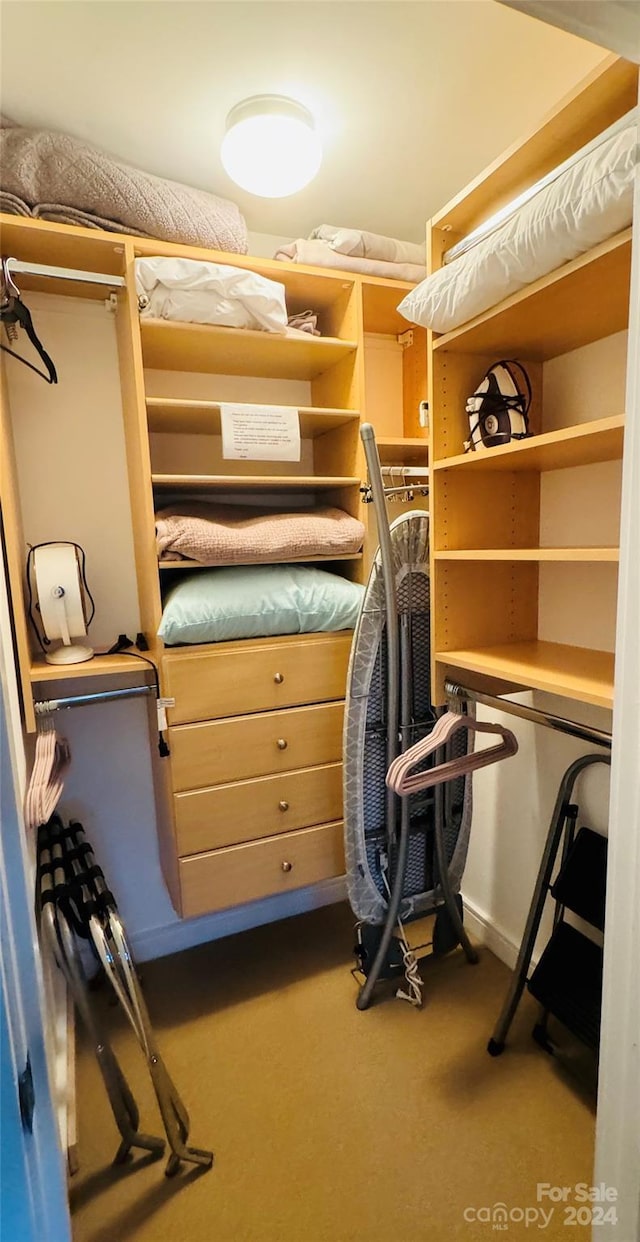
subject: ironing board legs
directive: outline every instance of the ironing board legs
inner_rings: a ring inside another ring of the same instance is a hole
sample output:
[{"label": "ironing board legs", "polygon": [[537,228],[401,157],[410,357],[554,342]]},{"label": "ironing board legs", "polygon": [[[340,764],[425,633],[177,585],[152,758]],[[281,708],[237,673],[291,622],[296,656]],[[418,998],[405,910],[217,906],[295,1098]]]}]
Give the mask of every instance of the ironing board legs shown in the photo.
[{"label": "ironing board legs", "polygon": [[610,755],[591,754],[583,756],[572,763],[562,778],[552,816],[517,962],[507,996],[487,1048],[490,1055],[497,1056],[504,1050],[506,1038],[528,979],[528,974],[548,890],[550,883],[575,782],[578,776],[586,767],[599,762],[610,764]]},{"label": "ironing board legs", "polygon": [[447,912],[459,943],[463,949],[468,962],[472,964],[477,964],[479,960],[478,954],[471,944],[464,928],[461,915],[451,885],[444,838],[444,791],[442,785],[436,785],[434,791],[435,796],[434,815],[434,830],[439,884],[441,889]]},{"label": "ironing board legs", "polygon": [[397,852],[395,860],[395,873],[392,884],[383,931],[377,951],[370,970],[357,998],[356,1005],[360,1011],[368,1008],[375,987],[386,959],[389,947],[397,919],[403,893],[408,853],[409,831],[408,799],[401,799],[400,828]]}]

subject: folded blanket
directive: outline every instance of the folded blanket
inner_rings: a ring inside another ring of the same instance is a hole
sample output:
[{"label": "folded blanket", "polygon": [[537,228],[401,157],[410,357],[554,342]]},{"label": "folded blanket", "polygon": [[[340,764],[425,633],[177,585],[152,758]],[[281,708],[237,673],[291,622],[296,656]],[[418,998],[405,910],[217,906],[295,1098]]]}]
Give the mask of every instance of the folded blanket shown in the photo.
[{"label": "folded blanket", "polygon": [[399,263],[355,257],[337,252],[326,242],[321,240],[298,239],[281,247],[274,256],[277,260],[288,261],[307,265],[333,268],[365,275],[382,277],[416,283],[424,279],[426,272],[426,266],[408,263]]},{"label": "folded blanket", "polygon": [[267,563],[296,558],[302,559],[325,555],[347,555],[359,552],[364,538],[364,525],[340,509],[328,507],[296,510],[286,512],[254,507],[195,501],[176,504],[156,512],[156,538],[158,554],[161,561],[185,559],[208,565]]},{"label": "folded blanket", "polygon": [[235,203],[201,190],[155,176],[124,163],[69,135],[41,130],[11,127],[0,129],[0,208],[10,213],[222,250],[234,253],[246,253],[248,248],[246,223]]},{"label": "folded blanket", "polygon": [[360,230],[341,228],[329,225],[322,225],[311,232],[310,238],[324,241],[336,252],[354,257],[404,264],[414,264],[424,267],[426,262],[426,245],[408,242]]}]

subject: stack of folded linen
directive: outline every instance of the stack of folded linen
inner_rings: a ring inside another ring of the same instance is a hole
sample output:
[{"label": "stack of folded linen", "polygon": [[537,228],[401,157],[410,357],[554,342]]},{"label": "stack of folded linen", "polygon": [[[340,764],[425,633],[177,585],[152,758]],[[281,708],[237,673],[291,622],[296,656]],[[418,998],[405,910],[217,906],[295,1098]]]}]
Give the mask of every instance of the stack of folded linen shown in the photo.
[{"label": "stack of folded linen", "polygon": [[309,239],[298,239],[279,248],[275,255],[276,259],[314,266],[324,266],[363,274],[413,282],[423,281],[426,274],[425,246],[359,230],[335,227],[330,225],[322,225],[312,231]]},{"label": "stack of folded linen", "polygon": [[246,253],[248,248],[246,223],[235,203],[208,192],[147,173],[111,156],[68,134],[14,126],[4,118],[0,120],[0,210],[10,214],[206,247],[233,253]]}]

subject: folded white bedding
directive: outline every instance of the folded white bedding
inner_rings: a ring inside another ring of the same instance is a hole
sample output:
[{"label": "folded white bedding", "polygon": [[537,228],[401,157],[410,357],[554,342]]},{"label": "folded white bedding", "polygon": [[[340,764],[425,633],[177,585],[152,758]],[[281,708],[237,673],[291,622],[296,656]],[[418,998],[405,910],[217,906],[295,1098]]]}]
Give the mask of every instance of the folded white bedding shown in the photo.
[{"label": "folded white bedding", "polygon": [[363,258],[403,264],[407,263],[422,266],[426,264],[426,246],[355,229],[341,228],[324,224],[313,230],[310,235],[310,239],[322,240],[338,253],[356,258]]},{"label": "folded white bedding", "polygon": [[138,300],[141,317],[261,330],[283,334],[287,333],[287,313],[284,285],[248,270],[228,265],[178,258],[153,257],[137,259],[135,265]]},{"label": "folded white bedding", "polygon": [[356,257],[335,251],[326,241],[316,239],[297,239],[291,243],[281,247],[275,254],[275,259],[313,266],[327,267],[359,274],[413,282],[421,281],[425,274],[424,264],[400,263]]},{"label": "folded white bedding", "polygon": [[637,124],[633,124],[587,153],[527,203],[507,222],[464,254],[428,277],[402,300],[398,308],[405,319],[442,333],[452,330],[533,282],[628,227],[632,223],[634,174],[638,159]]}]

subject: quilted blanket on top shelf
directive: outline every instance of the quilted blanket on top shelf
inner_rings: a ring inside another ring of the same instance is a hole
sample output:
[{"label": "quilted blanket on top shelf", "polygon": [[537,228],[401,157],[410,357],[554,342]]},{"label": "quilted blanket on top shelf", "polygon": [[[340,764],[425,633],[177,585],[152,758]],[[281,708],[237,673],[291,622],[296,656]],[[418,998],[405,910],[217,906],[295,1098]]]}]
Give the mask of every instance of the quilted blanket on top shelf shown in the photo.
[{"label": "quilted blanket on top shelf", "polygon": [[10,126],[0,129],[0,208],[9,213],[204,247],[235,253],[246,253],[248,248],[246,223],[238,208],[233,202],[202,190],[156,176],[129,165],[67,134]]}]

